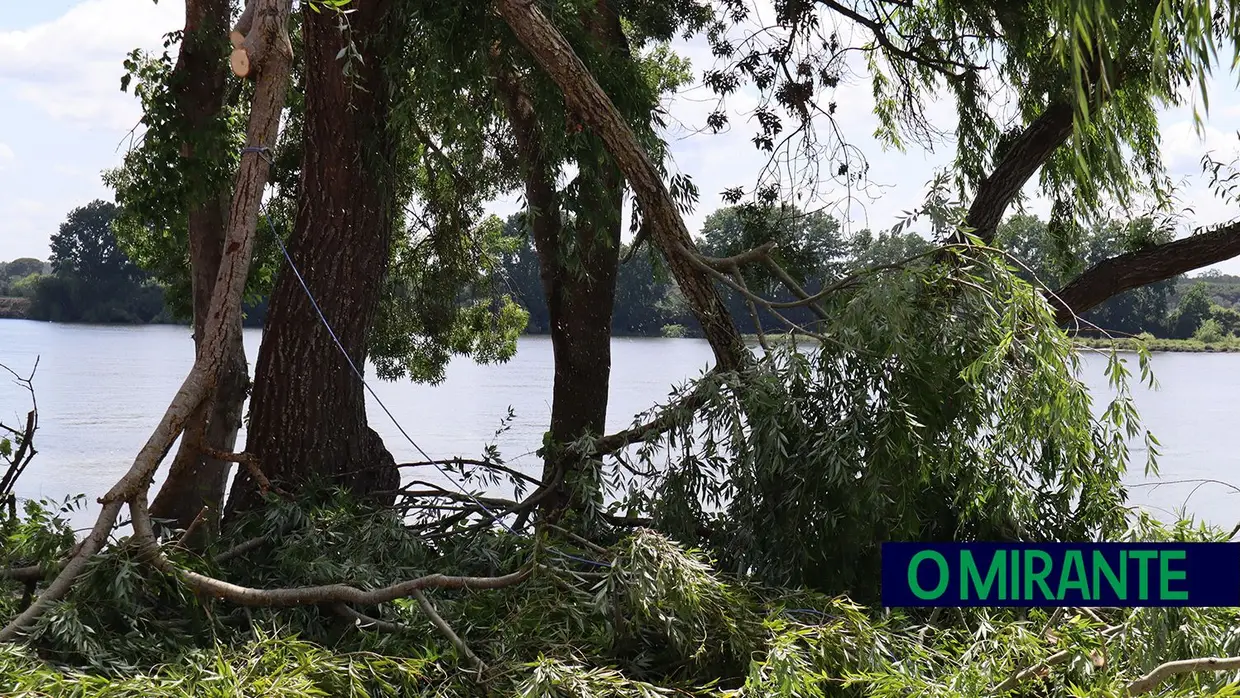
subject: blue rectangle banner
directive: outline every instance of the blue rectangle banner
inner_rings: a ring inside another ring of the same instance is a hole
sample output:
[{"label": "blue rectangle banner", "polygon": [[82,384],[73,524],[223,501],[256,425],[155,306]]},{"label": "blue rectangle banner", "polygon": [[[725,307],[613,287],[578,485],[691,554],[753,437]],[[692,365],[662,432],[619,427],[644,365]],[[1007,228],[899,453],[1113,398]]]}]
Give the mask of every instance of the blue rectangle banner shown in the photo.
[{"label": "blue rectangle banner", "polygon": [[882,547],[882,605],[888,607],[1027,607],[1052,606],[1149,607],[1240,607],[1240,543],[1057,543],[1035,544],[976,543],[884,543]]}]

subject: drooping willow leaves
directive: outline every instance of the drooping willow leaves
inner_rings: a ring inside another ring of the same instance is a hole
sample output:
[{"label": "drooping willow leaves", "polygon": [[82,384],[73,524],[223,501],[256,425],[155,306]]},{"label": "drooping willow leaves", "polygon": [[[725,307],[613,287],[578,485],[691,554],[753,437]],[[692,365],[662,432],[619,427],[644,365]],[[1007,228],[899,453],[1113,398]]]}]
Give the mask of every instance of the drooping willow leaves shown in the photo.
[{"label": "drooping willow leaves", "polygon": [[[693,425],[680,428],[622,458],[609,479],[626,513],[653,516],[656,525],[683,541],[703,544],[729,569],[772,584],[807,585],[830,593],[845,592],[861,600],[876,598],[880,544],[892,540],[1082,540],[1113,535],[1124,525],[1122,476],[1128,465],[1128,441],[1141,435],[1128,387],[1128,360],[1112,354],[1107,368],[1116,398],[1097,415],[1085,385],[1076,376],[1081,362],[1070,340],[1056,325],[1044,299],[994,252],[957,252],[951,264],[911,264],[827,299],[826,341],[813,347],[778,344],[747,373],[707,377],[706,402]],[[1142,354],[1142,378],[1150,377]]]}]

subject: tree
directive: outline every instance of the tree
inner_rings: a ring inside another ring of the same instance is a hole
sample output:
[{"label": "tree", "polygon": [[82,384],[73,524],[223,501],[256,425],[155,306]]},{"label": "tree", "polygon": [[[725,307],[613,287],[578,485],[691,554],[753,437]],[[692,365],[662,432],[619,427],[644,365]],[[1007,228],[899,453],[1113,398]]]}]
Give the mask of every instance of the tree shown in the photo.
[{"label": "tree", "polygon": [[595,131],[632,187],[652,242],[663,254],[680,290],[684,293],[715,355],[717,365],[724,371],[737,371],[749,362],[749,354],[716,286],[714,276],[693,254],[694,244],[671,192],[661,179],[658,169],[632,129],[563,36],[538,8],[518,0],[501,0],[496,7],[519,41],[563,93],[565,101],[579,119]]},{"label": "tree", "polygon": [[42,261],[34,258],[19,258],[7,263],[1,268],[3,277],[13,281],[24,278],[32,274],[36,274],[43,273],[47,265]]},{"label": "tree", "polygon": [[1223,335],[1235,335],[1240,332],[1240,312],[1233,308],[1222,307],[1217,305],[1211,305],[1209,318],[1217,323],[1220,330]]},{"label": "tree", "polygon": [[54,273],[74,275],[90,283],[105,285],[132,283],[141,277],[141,272],[128,258],[118,245],[111,226],[119,211],[113,203],[96,200],[87,205],[74,209],[50,240],[51,252],[50,262]]},{"label": "tree", "polygon": [[111,322],[144,323],[152,321],[162,313],[162,290],[150,283],[145,273],[132,263],[117,243],[113,231],[113,224],[118,214],[117,206],[97,200],[71,212],[51,241],[53,275],[34,277],[22,286],[32,299],[30,318],[66,322]]},{"label": "tree", "polygon": [[[301,24],[306,66],[303,156],[296,219],[287,247],[294,268],[282,268],[271,294],[263,342],[257,357],[246,448],[270,480],[293,492],[315,480],[336,481],[362,495],[395,490],[400,480],[394,461],[376,432],[368,426],[362,375],[366,364],[368,335],[378,311],[392,245],[399,188],[396,171],[399,142],[389,121],[393,87],[385,73],[406,29],[390,15],[395,3],[382,0],[351,8],[348,35],[338,30],[339,17],[310,4],[303,5]],[[242,468],[235,478],[227,509],[235,515],[261,503],[260,483]]]},{"label": "tree", "polygon": [[855,234],[850,240],[850,268],[854,270],[874,268],[879,266],[897,264],[930,250],[933,245],[924,237],[912,232],[900,233],[892,231],[881,231],[876,235],[868,229],[863,229]]},{"label": "tree", "polygon": [[[151,436],[135,458],[131,467],[101,499],[102,508],[91,531],[67,556],[49,588],[0,630],[0,642],[10,642],[39,618],[48,608],[71,590],[91,560],[107,542],[122,508],[128,506],[137,540],[156,543],[156,533],[149,514],[148,492],[151,479],[193,412],[207,400],[222,371],[231,334],[239,331],[240,306],[251,256],[269,163],[258,154],[276,140],[281,109],[287,92],[292,53],[287,34],[289,6],[287,0],[250,0],[234,31],[243,38],[234,51],[242,54],[233,71],[255,80],[247,137],[251,150],[243,159],[236,178],[223,255],[208,319],[204,343],[186,377]],[[156,550],[156,561],[163,555]]]},{"label": "tree", "polygon": [[[596,131],[582,128],[559,104],[559,90],[537,71],[527,71],[513,51],[498,50],[492,56],[498,92],[515,141],[528,209],[524,218],[539,262],[539,271],[555,359],[551,423],[543,448],[544,512],[553,520],[572,504],[573,493],[592,498],[598,485],[580,476],[594,469],[568,447],[586,436],[601,436],[605,430],[610,376],[610,353],[619,266],[625,179]],[[636,7],[629,7],[627,30],[618,11],[608,3],[591,4],[578,23],[565,24],[565,30],[578,39],[573,49],[590,61],[609,93],[620,100],[622,115],[661,163],[662,149],[651,128],[660,92],[673,90],[690,80],[686,68],[665,50],[643,59],[630,47],[666,37],[650,35],[648,19]],[[557,176],[566,164],[576,165],[578,173],[566,187],[556,187]]]},{"label": "tree", "polygon": [[1211,305],[1204,282],[1197,282],[1182,297],[1179,304],[1170,319],[1171,337],[1175,339],[1186,339],[1191,337],[1210,316]]}]

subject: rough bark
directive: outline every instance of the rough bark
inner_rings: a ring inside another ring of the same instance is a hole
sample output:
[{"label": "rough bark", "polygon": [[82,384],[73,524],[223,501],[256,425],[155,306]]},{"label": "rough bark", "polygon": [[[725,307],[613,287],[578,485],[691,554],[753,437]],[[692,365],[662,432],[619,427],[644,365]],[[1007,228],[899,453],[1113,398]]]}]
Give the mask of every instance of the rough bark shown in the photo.
[{"label": "rough bark", "polygon": [[[1074,114],[1071,104],[1053,103],[1018,136],[994,170],[982,181],[967,215],[964,226],[985,243],[992,242],[1005,212],[1032,176],[1072,135]],[[957,232],[950,241],[961,245],[965,240],[961,233]]]},{"label": "rough bark", "polygon": [[1078,315],[1082,314],[1111,298],[1128,290],[1154,283],[1235,257],[1240,255],[1240,223],[1234,223],[1213,230],[1107,259],[1095,264],[1059,290],[1049,298],[1059,324],[1068,324]]},{"label": "rough bark", "polygon": [[[390,93],[382,67],[387,59],[385,36],[390,0],[358,3],[349,16],[350,33],[361,55],[352,78],[344,73],[343,59],[338,59],[345,39],[332,13],[302,9],[306,70],[303,158],[295,224],[287,249],[299,275],[287,266],[280,273],[271,296],[255,373],[246,451],[252,453],[273,485],[294,493],[313,483],[338,483],[360,496],[397,489],[399,477],[393,458],[367,422],[364,384],[354,370],[364,371],[369,331],[377,311],[390,252],[394,214],[393,141],[387,127]],[[249,473],[239,468],[227,507],[227,515],[254,508],[261,502],[260,490]],[[314,306],[316,302],[331,330],[325,327]]]},{"label": "rough bark", "polygon": [[[43,594],[0,631],[0,642],[12,641],[69,591],[89,561],[107,542],[121,509],[126,503],[146,514],[146,494],[152,477],[195,410],[204,402],[218,379],[233,329],[241,312],[241,301],[252,254],[259,209],[268,174],[268,163],[256,153],[244,154],[236,179],[223,258],[217,278],[201,351],[196,355],[195,362],[160,421],[130,468],[100,500],[103,507],[93,527]],[[288,52],[287,24],[291,0],[252,0],[254,33],[263,43],[262,57],[253,64],[256,83],[247,132],[247,144],[254,148],[274,146],[291,73],[292,55]]]},{"label": "rough bark", "polygon": [[656,167],[616,108],[565,39],[531,0],[497,0],[497,8],[519,41],[560,88],[570,109],[599,135],[633,189],[644,218],[650,221],[652,240],[663,254],[678,285],[688,301],[714,353],[717,366],[724,370],[737,370],[747,362],[748,351],[708,271],[697,257],[691,236]]},{"label": "rough bark", "polygon": [[[188,421],[182,441],[167,478],[151,505],[152,515],[185,529],[203,512],[202,532],[209,533],[218,522],[230,464],[204,456],[199,446],[232,452],[241,423],[241,415],[248,385],[248,373],[238,315],[235,333],[231,331],[216,389]],[[222,58],[223,41],[228,32],[230,0],[187,0],[185,28],[180,53],[171,77],[182,122],[188,132],[206,127],[219,116],[225,101],[227,67]],[[187,214],[196,352],[203,350],[207,318],[222,257],[229,194],[222,190],[213,200],[191,203]],[[187,161],[197,156],[188,140],[182,148]]]},{"label": "rough bark", "polygon": [[[526,183],[526,199],[535,214],[530,221],[540,265],[540,275],[548,308],[555,369],[550,427],[550,444],[545,448],[542,481],[555,488],[540,503],[545,518],[555,519],[571,505],[571,476],[585,464],[584,457],[565,448],[585,435],[601,436],[605,431],[611,367],[611,334],[621,234],[624,178],[609,157],[603,162],[579,161],[579,177],[595,177],[598,196],[588,204],[589,215],[579,215],[571,227],[564,227],[553,165],[547,161],[545,142],[534,108],[517,76],[496,56],[497,83],[518,145]],[[605,2],[599,2],[590,23],[593,34],[610,50],[630,56],[618,17]],[[564,235],[575,236],[576,263],[571,269],[563,257]]]}]

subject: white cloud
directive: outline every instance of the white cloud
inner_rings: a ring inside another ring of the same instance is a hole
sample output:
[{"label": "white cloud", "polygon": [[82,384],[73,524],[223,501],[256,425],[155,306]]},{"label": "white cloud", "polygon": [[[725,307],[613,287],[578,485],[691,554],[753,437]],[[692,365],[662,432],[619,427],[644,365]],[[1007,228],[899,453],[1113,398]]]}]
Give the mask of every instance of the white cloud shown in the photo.
[{"label": "white cloud", "polygon": [[1173,175],[1195,175],[1201,172],[1201,157],[1209,152],[1215,159],[1228,161],[1234,156],[1237,144],[1236,135],[1227,133],[1208,123],[1204,127],[1200,134],[1191,120],[1182,120],[1164,124],[1160,130],[1162,153],[1169,172]]},{"label": "white cloud", "polygon": [[[0,31],[0,125],[7,133],[22,132],[20,177],[16,176],[17,154],[0,144],[0,220],[0,259],[6,249],[22,248],[23,253],[46,257],[46,240],[69,210],[108,193],[101,185],[97,173],[120,162],[117,145],[139,117],[138,100],[118,90],[123,59],[134,48],[161,50],[163,34],[183,26],[183,4],[145,0],[82,0],[55,19],[17,30]],[[886,152],[874,139],[873,97],[867,75],[859,71],[830,97],[839,105],[836,120],[843,136],[863,152],[869,164],[874,197],[859,196],[844,202],[845,192],[828,183],[822,183],[818,205],[837,203],[836,213],[850,216],[852,229],[890,227],[904,211],[920,205],[933,172],[949,163],[953,153],[954,105],[946,98],[927,106],[930,121],[949,132],[932,154],[912,145],[908,153]],[[756,173],[768,158],[751,143],[757,127],[747,117],[758,102],[751,88],[729,97],[730,129],[720,135],[701,132],[717,98],[700,84],[701,74],[715,63],[704,38],[675,42],[675,51],[691,60],[698,83],[677,96],[669,106],[672,118],[666,136],[672,146],[672,168],[690,176],[700,189],[701,201],[685,223],[696,233],[706,215],[722,203],[719,193],[733,186],[752,187]],[[1237,150],[1233,132],[1240,115],[1240,101],[1229,77],[1211,82],[1210,130],[1203,144],[1192,134],[1190,113],[1182,109],[1165,112],[1162,148],[1174,175],[1197,174],[1200,156],[1211,149],[1228,161]],[[1182,193],[1196,223],[1207,224],[1232,218],[1230,205],[1211,197],[1197,175]],[[518,207],[519,191],[487,207],[505,215]],[[771,2],[762,0],[752,26],[773,17]],[[1036,197],[1027,202],[1031,211],[1046,214],[1048,202]],[[839,26],[845,39],[851,30],[846,21]],[[996,109],[1003,108],[1005,97],[995,97]]]},{"label": "white cloud", "polygon": [[31,105],[45,116],[90,128],[130,128],[139,116],[139,108],[133,96],[119,91],[123,60],[134,48],[161,49],[163,35],[183,26],[184,5],[174,2],[154,3],[149,0],[85,0],[54,20],[21,30],[0,32],[0,84],[10,87],[15,98]]}]

